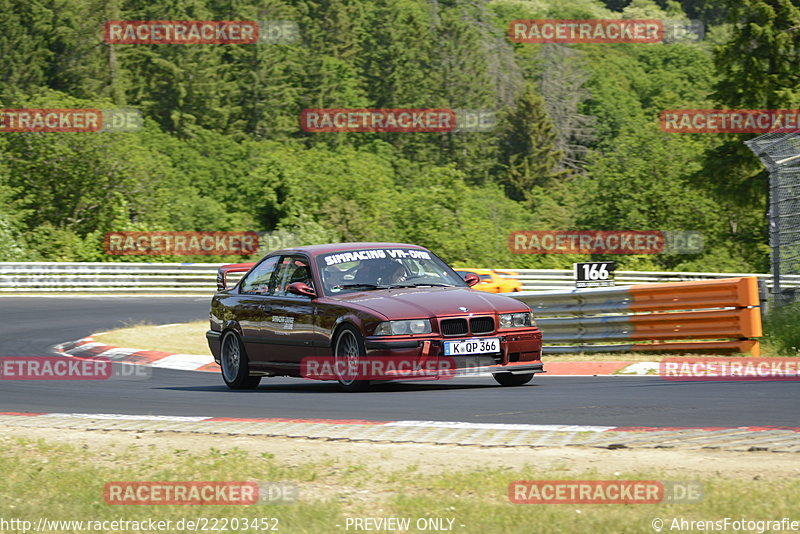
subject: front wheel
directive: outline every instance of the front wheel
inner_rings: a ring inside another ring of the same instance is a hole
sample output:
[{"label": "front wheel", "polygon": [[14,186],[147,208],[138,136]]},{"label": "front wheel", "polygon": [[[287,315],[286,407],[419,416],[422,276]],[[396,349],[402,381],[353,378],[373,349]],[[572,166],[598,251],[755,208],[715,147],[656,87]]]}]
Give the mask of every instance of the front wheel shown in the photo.
[{"label": "front wheel", "polygon": [[231,390],[252,389],[257,388],[261,380],[261,376],[249,376],[249,362],[242,343],[236,333],[228,331],[222,339],[220,356],[222,376],[225,383]]},{"label": "front wheel", "polygon": [[358,380],[360,373],[360,363],[365,355],[366,351],[362,336],[352,325],[344,325],[339,332],[334,343],[334,362],[339,384],[345,391],[352,392],[364,391],[369,387],[370,380]]},{"label": "front wheel", "polygon": [[498,383],[503,386],[520,386],[528,383],[532,380],[534,375],[533,373],[516,375],[511,373],[494,373],[493,376]]}]

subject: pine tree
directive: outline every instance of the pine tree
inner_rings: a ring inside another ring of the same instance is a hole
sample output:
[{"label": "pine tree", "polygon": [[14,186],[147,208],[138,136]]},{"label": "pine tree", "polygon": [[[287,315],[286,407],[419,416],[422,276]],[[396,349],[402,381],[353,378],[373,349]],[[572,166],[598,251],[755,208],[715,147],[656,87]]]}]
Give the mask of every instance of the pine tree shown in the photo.
[{"label": "pine tree", "polygon": [[507,117],[508,132],[503,143],[506,173],[500,179],[506,183],[508,193],[511,198],[532,203],[534,199],[533,191],[535,187],[545,188],[554,181],[565,178],[567,173],[559,168],[563,154],[556,149],[557,135],[552,122],[546,112],[543,98],[529,85],[520,97],[516,106]]},{"label": "pine tree", "polygon": [[749,108],[790,108],[800,106],[800,71],[796,68],[800,62],[800,6],[789,0],[728,0],[730,11],[729,19],[733,26],[732,40],[717,49],[715,60],[718,71],[722,76],[717,85],[715,96],[718,101],[729,106]]},{"label": "pine tree", "polygon": [[48,36],[52,30],[51,13],[37,1],[26,3],[13,0],[0,0],[0,27],[5,28],[0,34],[0,56],[2,63],[0,70],[0,101],[5,105],[16,101],[23,95],[47,84],[47,73],[53,53],[48,48]]},{"label": "pine tree", "polygon": [[[247,137],[258,139],[285,139],[299,133],[298,117],[301,110],[302,82],[306,67],[306,51],[303,46],[303,37],[299,31],[295,34],[281,33],[280,39],[274,42],[269,40],[255,45],[227,46],[222,58],[236,86],[235,93],[231,96],[237,103],[237,108],[228,125],[227,131],[238,138]],[[233,5],[215,7],[215,15],[221,20],[255,20],[272,24],[282,24],[283,32],[289,32],[286,22],[295,23],[300,17],[298,10],[285,4],[279,0],[264,0],[242,3],[234,0],[227,2]]]},{"label": "pine tree", "polygon": [[[790,0],[728,0],[729,20],[733,27],[730,41],[716,49],[714,58],[719,77],[713,97],[720,103],[719,107],[737,109],[790,109],[800,107],[800,73],[796,67],[800,62],[800,7]],[[703,175],[713,177],[707,186],[727,202],[743,207],[762,203],[767,193],[767,175],[762,166],[742,142],[751,135],[723,135],[724,142],[708,152]]]}]

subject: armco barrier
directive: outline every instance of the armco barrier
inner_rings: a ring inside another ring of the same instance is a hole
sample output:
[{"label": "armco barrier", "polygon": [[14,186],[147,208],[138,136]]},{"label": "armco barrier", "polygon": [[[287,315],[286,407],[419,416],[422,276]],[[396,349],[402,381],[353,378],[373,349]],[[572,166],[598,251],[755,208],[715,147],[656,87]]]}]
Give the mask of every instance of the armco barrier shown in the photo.
[{"label": "armco barrier", "polygon": [[[530,305],[543,331],[546,353],[637,351],[706,352],[748,352],[758,355],[758,341],[751,339],[761,336],[757,279],[769,280],[766,274],[720,279],[723,275],[712,273],[616,272],[617,281],[629,278],[644,282],[637,285],[595,289],[566,289],[572,285],[572,270],[518,270],[526,291],[508,294]],[[138,263],[0,262],[0,294],[29,293],[119,293],[196,294],[211,295],[216,289],[219,263]],[[530,291],[556,280],[562,285],[559,291]],[[713,279],[680,283],[648,283],[686,277]],[[800,286],[800,275],[786,283]]]},{"label": "armco barrier", "polygon": [[[741,273],[674,272],[648,271],[624,271],[618,270],[614,272],[616,284],[622,286],[637,284],[694,281],[743,277],[755,277],[760,281],[765,282],[768,288],[772,288],[772,278],[770,274]],[[510,277],[522,281],[524,291],[537,290],[566,290],[575,288],[574,273],[572,269],[511,269],[498,269],[496,270],[517,273]],[[800,275],[787,275],[782,278],[782,288],[800,288]],[[459,268],[465,270],[469,268]]]},{"label": "armco barrier", "polygon": [[220,263],[132,263],[84,262],[0,262],[0,293],[78,293],[82,292],[101,293],[171,293],[212,294],[215,289],[216,276]]},{"label": "armco barrier", "polygon": [[[49,262],[0,262],[0,293],[67,293],[90,292],[119,293],[173,293],[210,294],[215,291],[217,270],[223,264],[217,263],[175,263]],[[755,277],[770,286],[772,282],[769,274],[615,271],[615,277],[618,285],[642,284],[741,277]],[[573,270],[537,269],[511,269],[523,283],[523,291],[569,290],[574,288]],[[781,286],[786,288],[800,287],[800,275],[785,277]]]},{"label": "armco barrier", "polygon": [[760,350],[757,338],[762,335],[757,280],[754,276],[716,280],[657,284],[644,284],[621,287],[559,291],[533,291],[506,294],[530,305],[542,330],[545,354],[585,352],[649,351],[680,352],[747,352],[757,356]]}]

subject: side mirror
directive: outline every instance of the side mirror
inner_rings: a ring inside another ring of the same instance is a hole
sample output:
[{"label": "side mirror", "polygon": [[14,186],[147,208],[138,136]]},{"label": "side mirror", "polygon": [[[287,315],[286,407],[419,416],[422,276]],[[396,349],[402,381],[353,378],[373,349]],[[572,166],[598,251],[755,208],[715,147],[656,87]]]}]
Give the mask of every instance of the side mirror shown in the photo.
[{"label": "side mirror", "polygon": [[305,283],[301,282],[293,282],[287,286],[287,292],[290,293],[308,297],[315,298],[316,294],[314,290],[309,286]]},{"label": "side mirror", "polygon": [[465,281],[469,287],[473,287],[475,285],[480,282],[480,278],[477,276],[473,274],[469,274],[464,277]]}]

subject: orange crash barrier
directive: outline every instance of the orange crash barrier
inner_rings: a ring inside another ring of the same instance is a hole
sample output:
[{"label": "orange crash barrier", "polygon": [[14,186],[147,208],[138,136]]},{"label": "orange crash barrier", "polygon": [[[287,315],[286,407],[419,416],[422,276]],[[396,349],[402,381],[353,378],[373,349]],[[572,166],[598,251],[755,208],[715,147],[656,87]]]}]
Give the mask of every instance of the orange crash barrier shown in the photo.
[{"label": "orange crash barrier", "polygon": [[726,307],[740,307],[759,306],[759,299],[757,279],[753,277],[743,277],[704,281],[682,282],[632,285],[629,290],[632,300],[630,307],[631,311],[648,311],[702,309]]},{"label": "orange crash barrier", "polygon": [[734,278],[702,281],[649,284],[617,287],[563,291],[525,292],[513,296],[531,307],[543,332],[544,350],[550,353],[650,351],[697,353],[749,353],[755,356],[760,354],[759,338],[762,332],[758,285],[755,277]]}]

